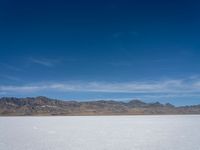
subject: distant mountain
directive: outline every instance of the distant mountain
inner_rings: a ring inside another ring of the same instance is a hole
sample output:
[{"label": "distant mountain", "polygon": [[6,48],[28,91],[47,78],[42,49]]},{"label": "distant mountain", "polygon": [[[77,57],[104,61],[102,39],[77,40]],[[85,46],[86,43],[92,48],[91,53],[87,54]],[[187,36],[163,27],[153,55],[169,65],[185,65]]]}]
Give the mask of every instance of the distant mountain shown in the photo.
[{"label": "distant mountain", "polygon": [[45,97],[35,97],[34,98],[30,97],[24,98],[4,97],[0,98],[0,116],[23,116],[28,115],[26,116],[39,115],[95,115],[142,115],[165,114],[200,114],[200,105],[199,105],[176,107],[171,104],[167,103],[168,104],[162,104],[158,102],[152,103],[146,103],[139,100],[132,100],[128,102],[112,101],[113,100],[107,101],[103,100],[95,101],[82,102],[72,101],[64,101],[52,99]]}]

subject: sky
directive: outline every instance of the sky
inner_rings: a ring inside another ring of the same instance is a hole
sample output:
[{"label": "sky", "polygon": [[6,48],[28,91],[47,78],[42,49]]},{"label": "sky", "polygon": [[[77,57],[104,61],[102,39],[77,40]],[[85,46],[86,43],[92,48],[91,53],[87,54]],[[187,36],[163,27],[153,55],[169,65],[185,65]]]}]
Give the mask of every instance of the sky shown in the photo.
[{"label": "sky", "polygon": [[21,97],[44,96],[65,100],[79,100],[79,101],[104,99],[105,100],[117,100],[126,101],[134,99],[139,99],[148,102],[159,101],[163,103],[169,102],[176,105],[183,105],[200,104],[200,13],[200,1],[196,0],[184,1],[186,0],[169,0],[165,1],[155,0],[105,0],[86,0],[82,1],[74,0],[73,1],[63,0],[33,0],[28,1],[0,0],[0,97],[12,96],[13,97]]}]

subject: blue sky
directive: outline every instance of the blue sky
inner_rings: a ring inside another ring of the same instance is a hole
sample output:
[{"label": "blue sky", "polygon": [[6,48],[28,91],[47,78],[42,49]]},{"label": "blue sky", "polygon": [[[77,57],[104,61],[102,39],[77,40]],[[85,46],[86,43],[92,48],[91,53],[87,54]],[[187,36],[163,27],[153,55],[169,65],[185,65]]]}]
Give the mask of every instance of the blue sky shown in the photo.
[{"label": "blue sky", "polygon": [[166,102],[170,102],[177,105],[194,104],[200,103],[200,16],[200,2],[196,0],[186,1],[183,0],[163,1],[154,0],[150,1],[145,0],[101,1],[98,0],[94,1],[63,1],[65,0],[49,1],[38,0],[30,1],[17,1],[8,0],[0,2],[0,96],[14,96],[18,97],[35,96],[40,95],[67,100],[80,100],[113,99],[120,100],[141,99],[148,102],[157,101]]}]

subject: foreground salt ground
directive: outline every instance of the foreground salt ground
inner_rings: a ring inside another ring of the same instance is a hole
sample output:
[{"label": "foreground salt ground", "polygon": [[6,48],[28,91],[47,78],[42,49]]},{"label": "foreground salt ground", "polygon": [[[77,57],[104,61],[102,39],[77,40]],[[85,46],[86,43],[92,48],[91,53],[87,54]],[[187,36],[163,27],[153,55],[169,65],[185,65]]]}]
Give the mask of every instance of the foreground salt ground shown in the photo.
[{"label": "foreground salt ground", "polygon": [[0,149],[3,150],[200,150],[200,116],[196,115],[180,116],[171,116],[165,115],[167,116],[93,116],[49,117],[0,117]]}]

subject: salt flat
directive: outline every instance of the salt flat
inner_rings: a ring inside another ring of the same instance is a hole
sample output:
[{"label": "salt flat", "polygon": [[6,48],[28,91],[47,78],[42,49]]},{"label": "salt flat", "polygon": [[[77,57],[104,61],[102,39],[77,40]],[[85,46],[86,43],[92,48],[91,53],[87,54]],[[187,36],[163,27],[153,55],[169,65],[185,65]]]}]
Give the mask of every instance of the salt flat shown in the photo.
[{"label": "salt flat", "polygon": [[0,117],[0,149],[3,150],[200,150],[200,116],[196,115],[173,115],[175,116],[166,115],[164,116],[84,116],[50,117]]}]

